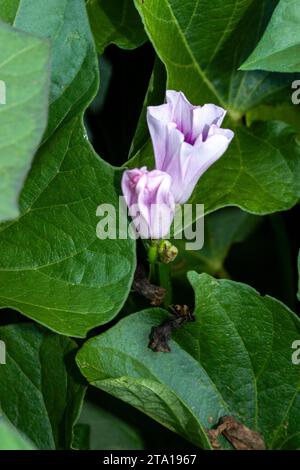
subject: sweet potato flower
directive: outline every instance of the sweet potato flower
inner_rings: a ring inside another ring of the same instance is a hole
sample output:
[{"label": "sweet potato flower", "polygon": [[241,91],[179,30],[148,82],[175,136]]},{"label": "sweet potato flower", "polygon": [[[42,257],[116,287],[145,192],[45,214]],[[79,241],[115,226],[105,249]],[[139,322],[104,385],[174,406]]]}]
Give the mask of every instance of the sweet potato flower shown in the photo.
[{"label": "sweet potato flower", "polygon": [[176,203],[183,204],[189,199],[199,179],[209,167],[221,157],[227,149],[234,135],[231,130],[220,128],[226,113],[225,109],[212,104],[206,104],[202,106],[195,106],[190,103],[182,92],[168,90],[166,94],[166,104],[148,107],[147,114],[147,119],[154,150],[156,169],[168,173],[172,178],[172,191]]}]

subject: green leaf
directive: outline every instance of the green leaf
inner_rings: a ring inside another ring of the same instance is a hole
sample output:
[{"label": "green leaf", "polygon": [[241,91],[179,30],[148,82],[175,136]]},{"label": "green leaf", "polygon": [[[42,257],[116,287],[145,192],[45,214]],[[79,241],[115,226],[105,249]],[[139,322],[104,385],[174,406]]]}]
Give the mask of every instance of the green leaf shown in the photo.
[{"label": "green leaf", "polygon": [[79,450],[90,450],[90,426],[88,425],[79,423],[75,425],[74,430],[74,436],[72,445],[72,449]]},{"label": "green leaf", "polygon": [[118,417],[107,411],[103,408],[97,406],[90,402],[85,402],[82,411],[79,421],[79,423],[89,425],[90,431],[90,450],[138,450],[144,448],[143,443],[136,429]]},{"label": "green leaf", "polygon": [[118,47],[126,49],[133,49],[138,47],[145,42],[147,38],[144,31],[142,23],[134,6],[132,0],[86,0],[88,14],[98,53],[102,54],[105,48],[110,44],[116,44]]},{"label": "green leaf", "polygon": [[82,372],[91,384],[134,406],[171,430],[177,432],[197,445],[211,448],[199,418],[199,397],[201,397],[203,408],[200,419],[205,420],[205,427],[211,411],[214,419],[218,418],[221,409],[223,415],[226,409],[222,407],[222,399],[215,390],[204,370],[184,352],[173,346],[173,353],[169,355],[155,354],[147,348],[148,338],[151,326],[166,317],[161,309],[151,309],[127,317],[121,321],[107,332],[85,343],[77,357],[78,364]]},{"label": "green leaf", "polygon": [[[291,103],[284,103],[286,104],[272,105],[261,105],[249,111],[246,115],[247,125],[250,126],[256,121],[260,121],[279,120],[284,122],[290,125],[300,134],[300,112],[299,108]],[[299,137],[298,140],[299,143]]]},{"label": "green leaf", "polygon": [[282,72],[300,72],[300,61],[299,57],[300,51],[300,33],[299,29],[300,17],[300,5],[298,0],[280,0],[276,8],[265,32],[263,36],[255,49],[241,67],[241,70],[264,70]]},{"label": "green leaf", "polygon": [[101,80],[101,85],[96,96],[93,101],[89,106],[89,110],[96,114],[101,112],[105,103],[106,96],[109,89],[113,71],[111,62],[105,57],[104,53],[99,59],[99,68]]},{"label": "green leaf", "polygon": [[[248,129],[242,124],[242,118],[245,113],[263,103],[284,102],[290,100],[290,88],[291,76],[264,72],[244,72],[237,70],[250,49],[254,47],[272,11],[273,3],[266,0],[230,0],[204,1],[190,0],[184,3],[180,0],[148,0],[143,3],[135,0],[135,4],[144,22],[145,29],[157,52],[167,69],[167,87],[171,89],[182,90],[193,104],[199,105],[208,102],[213,102],[222,106],[229,111],[224,126],[235,130],[235,137],[225,155],[205,173],[198,184],[191,199],[192,203],[204,203],[207,213],[228,205],[235,205],[249,212],[263,214],[287,209],[295,204],[299,196],[298,174],[299,162],[299,147],[292,135],[293,149],[287,151],[277,143],[285,138],[289,132],[284,126],[274,124]],[[150,144],[145,144],[128,166],[147,164],[152,160],[152,150]]]},{"label": "green leaf", "polygon": [[172,277],[183,282],[186,275],[189,270],[195,270],[198,272],[206,272],[213,275],[226,276],[226,272],[224,269],[224,262],[232,245],[236,243],[244,241],[254,229],[260,221],[260,218],[244,212],[236,208],[229,207],[208,215],[205,219],[204,228],[204,247],[200,250],[194,251],[185,249],[186,240],[173,240],[179,251],[177,258],[171,265]]},{"label": "green leaf", "polygon": [[75,343],[69,339],[54,334],[32,324],[19,324],[0,327],[0,337],[6,346],[6,364],[0,366],[0,407],[2,411],[16,428],[35,444],[38,449],[69,449],[73,438],[73,426],[78,417],[83,399],[85,388],[78,380],[78,372],[74,363]]},{"label": "green leaf", "polygon": [[34,450],[34,448],[27,438],[22,435],[2,416],[0,416],[0,450]]},{"label": "green leaf", "polygon": [[280,122],[257,123],[249,129],[241,126],[235,128],[235,137],[226,154],[203,175],[191,198],[191,202],[204,202],[206,212],[210,212],[223,206],[234,205],[252,213],[261,215],[287,209],[296,204],[300,194],[300,147],[297,142],[297,134],[292,127]]},{"label": "green leaf", "polygon": [[20,0],[0,0],[0,19],[5,22],[12,24],[14,20],[19,4]]},{"label": "green leaf", "polygon": [[284,305],[271,297],[262,297],[249,286],[226,280],[216,280],[208,275],[191,272],[189,277],[196,294],[196,322],[177,332],[171,343],[172,353],[154,353],[147,348],[148,338],[151,326],[157,325],[167,314],[158,309],[151,309],[131,315],[103,334],[88,341],[77,354],[77,362],[82,372],[91,384],[131,404],[172,430],[180,434],[202,448],[210,448],[205,429],[215,426],[221,416],[232,415],[249,427],[262,432],[269,449],[294,449],[300,447],[299,426],[300,413],[299,378],[299,367],[292,364],[291,357],[292,352],[291,345],[300,333],[299,319]]},{"label": "green leaf", "polygon": [[145,29],[159,56],[166,66],[168,74],[168,87],[184,91],[192,102],[199,104],[206,102],[215,102],[228,109],[233,117],[238,113],[242,113],[265,100],[277,95],[279,90],[284,91],[285,97],[290,88],[290,76],[256,72],[247,73],[237,70],[251,49],[255,46],[257,40],[269,18],[274,6],[274,2],[267,0],[226,0],[216,0],[212,2],[208,0],[188,0],[184,3],[179,0],[149,0],[142,2],[135,0],[136,6],[143,20]]},{"label": "green leaf", "polygon": [[[73,67],[73,57],[65,55],[66,64],[60,69],[62,41],[66,39],[58,34],[52,40],[53,48],[53,89],[56,99],[53,105],[58,113],[60,108],[68,117],[46,141],[37,154],[20,199],[21,216],[13,222],[0,226],[0,308],[9,306],[57,332],[71,336],[84,337],[89,330],[112,319],[120,310],[129,293],[135,267],[135,243],[131,240],[99,240],[96,235],[96,228],[99,220],[96,216],[97,207],[102,203],[111,204],[118,210],[120,187],[120,172],[102,161],[92,150],[82,125],[82,110],[95,94],[98,80],[96,56],[82,0],[74,2],[63,1],[67,14],[60,16],[55,8],[57,0],[42,2],[39,14],[47,12],[51,25],[44,29],[53,35],[57,27],[60,33],[75,41],[73,54],[84,41],[79,74]],[[30,2],[21,3],[17,16],[17,22],[27,19],[27,26],[30,30]],[[59,90],[57,83],[65,79],[65,72],[70,79],[75,70],[77,75],[65,90]],[[71,112],[65,101],[66,94],[70,93]],[[77,22],[87,32],[80,37]],[[40,24],[35,22],[33,28],[42,28]],[[71,114],[76,111],[78,115],[71,120]]]},{"label": "green leaf", "polygon": [[14,22],[14,27],[49,40],[51,45],[51,69],[50,112],[47,133],[45,138],[51,134],[66,117],[71,118],[84,109],[94,93],[98,82],[98,69],[95,54],[93,39],[90,30],[84,0],[52,0],[48,1],[38,0],[31,2],[21,0]]},{"label": "green leaf", "polygon": [[47,43],[27,34],[19,32],[4,23],[0,23],[0,121],[1,133],[0,156],[0,220],[11,219],[19,215],[18,200],[19,194],[33,157],[45,129],[47,120],[49,77],[49,48]]},{"label": "green leaf", "polygon": [[101,240],[97,238],[96,229],[99,219],[96,215],[97,207],[102,203],[111,204],[117,209],[121,173],[98,158],[94,153],[84,133],[79,119],[75,119],[57,131],[41,149],[36,158],[23,192],[21,202],[22,214],[20,218],[0,229],[0,307],[10,306],[51,329],[66,335],[84,337],[89,330],[112,319],[120,310],[128,295],[131,285],[135,267],[135,242],[131,240]]}]

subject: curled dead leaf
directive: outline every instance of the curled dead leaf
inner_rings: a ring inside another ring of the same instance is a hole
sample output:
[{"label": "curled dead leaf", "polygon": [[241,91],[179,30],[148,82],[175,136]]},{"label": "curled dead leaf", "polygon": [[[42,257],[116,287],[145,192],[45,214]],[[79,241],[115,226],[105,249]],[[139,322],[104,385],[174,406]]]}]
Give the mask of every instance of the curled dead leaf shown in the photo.
[{"label": "curled dead leaf", "polygon": [[266,450],[265,443],[261,434],[260,433],[249,428],[238,421],[232,416],[225,416],[221,418],[217,427],[208,431],[208,435],[213,448],[214,449],[221,449],[221,446],[218,440],[218,436],[222,435],[227,439],[236,450]]}]

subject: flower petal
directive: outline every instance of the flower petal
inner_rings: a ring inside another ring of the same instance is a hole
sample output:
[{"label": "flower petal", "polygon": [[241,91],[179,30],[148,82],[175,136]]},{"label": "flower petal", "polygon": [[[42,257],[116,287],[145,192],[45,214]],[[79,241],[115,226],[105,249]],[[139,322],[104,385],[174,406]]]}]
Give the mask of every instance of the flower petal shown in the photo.
[{"label": "flower petal", "polygon": [[167,90],[166,95],[167,103],[171,105],[172,112],[171,121],[175,122],[178,128],[184,135],[186,140],[188,140],[192,134],[193,126],[193,112],[194,106],[190,103],[182,92],[178,92],[171,90]]},{"label": "flower petal", "polygon": [[173,195],[171,191],[171,176],[164,172],[158,170],[154,170],[149,172],[145,168],[125,171],[122,178],[122,188],[125,199],[129,208],[129,213],[133,218],[133,222],[139,234],[143,238],[162,238],[168,234],[170,226],[174,217],[175,203]]},{"label": "flower petal", "polygon": [[143,174],[147,172],[147,169],[148,168],[144,167],[140,169],[126,170],[123,174],[121,184],[123,194],[125,198],[126,203],[129,207],[136,202],[136,193],[134,189],[139,181]]},{"label": "flower petal", "polygon": [[172,178],[171,188],[176,203],[185,203],[190,196],[198,180],[211,165],[223,155],[235,134],[230,130],[220,128],[226,113],[224,109],[213,104],[206,104],[202,106],[193,106],[187,99],[183,93],[168,89],[166,93],[167,104],[161,106],[148,108],[147,117],[154,150],[156,165],[157,169],[168,173]]},{"label": "flower petal", "polygon": [[168,132],[168,123],[170,122],[168,119],[168,108],[161,109],[164,107],[169,105],[163,105],[156,107],[148,107],[147,112],[147,120],[152,142],[156,163],[157,169],[162,169],[164,160],[167,153],[167,149],[166,148],[167,144]]},{"label": "flower petal", "polygon": [[206,140],[209,130],[212,125],[216,125],[220,127],[223,121],[226,114],[226,111],[222,108],[213,104],[206,104],[201,107],[196,107],[193,111],[193,127],[192,138],[195,142],[202,134],[202,141]]},{"label": "flower petal", "polygon": [[226,151],[234,134],[232,131],[220,129],[218,127],[218,132],[212,135],[205,141],[201,147],[197,147],[198,152],[195,152],[190,160],[189,175],[186,179],[190,187],[194,187],[197,183],[200,178]]}]

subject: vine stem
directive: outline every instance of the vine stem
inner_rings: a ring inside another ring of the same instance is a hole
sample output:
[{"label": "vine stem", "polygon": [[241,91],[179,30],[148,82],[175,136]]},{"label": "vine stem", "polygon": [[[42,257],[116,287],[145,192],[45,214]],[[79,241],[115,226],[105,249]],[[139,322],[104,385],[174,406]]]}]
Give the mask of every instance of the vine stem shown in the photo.
[{"label": "vine stem", "polygon": [[157,274],[156,266],[158,257],[157,254],[157,244],[152,243],[152,244],[149,245],[148,250],[149,271],[149,280],[151,283],[155,283],[156,282]]}]

